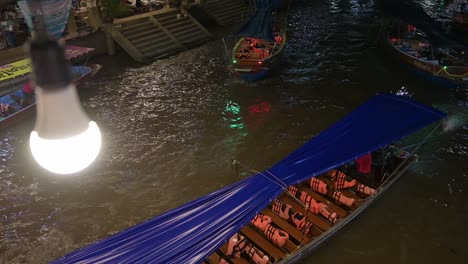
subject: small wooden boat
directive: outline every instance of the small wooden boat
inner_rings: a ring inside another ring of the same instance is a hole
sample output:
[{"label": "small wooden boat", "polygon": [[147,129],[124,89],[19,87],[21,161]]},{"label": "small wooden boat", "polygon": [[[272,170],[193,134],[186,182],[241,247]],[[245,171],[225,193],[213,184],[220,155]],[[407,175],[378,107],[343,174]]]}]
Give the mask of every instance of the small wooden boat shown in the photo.
[{"label": "small wooden boat", "polygon": [[400,28],[399,33],[391,33],[387,35],[386,43],[397,55],[401,61],[410,66],[423,77],[444,86],[451,87],[463,86],[468,84],[468,66],[461,54],[450,48],[435,48],[429,41],[425,34],[414,26],[408,25],[406,30]]},{"label": "small wooden boat", "polygon": [[[36,109],[35,102],[24,107],[21,107],[21,101],[24,97],[24,94],[21,89],[15,91],[1,97],[0,98],[0,103],[13,107],[15,110],[15,112],[5,117],[0,117],[0,131],[8,128],[29,117],[34,114]],[[102,66],[96,64],[92,64],[88,66],[72,66],[73,81],[77,88],[100,70]]]},{"label": "small wooden boat", "polygon": [[[383,150],[383,155],[389,155],[386,162],[393,164],[384,168],[380,171],[375,168],[367,177],[374,178],[378,172],[385,176],[378,184],[375,189],[361,182],[356,182],[353,187],[345,188],[338,188],[338,180],[334,180],[332,175],[342,173],[340,170],[332,170],[297,184],[289,186],[284,192],[274,199],[270,205],[259,213],[249,223],[241,228],[238,233],[205,260],[205,264],[222,263],[295,263],[312,252],[337,233],[372,204],[391,186],[396,182],[413,163],[417,161],[417,155],[395,147],[389,146]],[[324,214],[319,211],[314,213],[313,202],[308,202],[309,199],[324,206],[328,212]],[[351,184],[355,179],[345,174],[341,174],[346,176],[342,180]],[[336,220],[328,218],[330,213],[336,213]],[[325,184],[326,188],[320,191],[319,183]],[[366,189],[373,194],[366,194],[362,190]],[[340,200],[344,197],[347,204]],[[257,219],[262,218],[263,222]],[[279,234],[274,234],[275,230]]]},{"label": "small wooden boat", "polygon": [[[257,0],[256,5],[257,11],[252,17],[241,29],[237,34],[240,37],[232,51],[231,58],[232,65],[234,72],[242,79],[253,82],[263,78],[279,63],[286,43],[286,32],[285,28],[286,20],[285,21],[287,11],[278,11],[274,16],[270,13],[276,8],[270,1]],[[284,5],[285,1],[278,1],[278,7]]]},{"label": "small wooden boat", "polygon": [[[24,59],[19,61],[18,61],[4,65],[0,65],[0,96],[8,94],[22,87],[29,78],[29,74],[32,70],[30,59]],[[94,51],[94,48],[90,48],[70,45],[65,46],[65,58],[72,63],[89,59],[90,54]]]},{"label": "small wooden boat", "polygon": [[[295,263],[323,244],[377,200],[383,193],[395,183],[417,158],[415,152],[422,142],[409,152],[391,145],[397,141],[413,132],[445,118],[446,114],[409,98],[393,95],[378,95],[371,98],[348,115],[270,168],[144,222],[58,259],[51,263],[100,263],[104,262],[123,263],[257,263]],[[359,178],[355,181],[338,171],[351,161],[355,161],[360,171],[370,173],[379,179],[373,189],[361,183],[367,178]],[[369,153],[373,153],[375,164],[371,164]],[[435,126],[429,136],[440,126]]]}]

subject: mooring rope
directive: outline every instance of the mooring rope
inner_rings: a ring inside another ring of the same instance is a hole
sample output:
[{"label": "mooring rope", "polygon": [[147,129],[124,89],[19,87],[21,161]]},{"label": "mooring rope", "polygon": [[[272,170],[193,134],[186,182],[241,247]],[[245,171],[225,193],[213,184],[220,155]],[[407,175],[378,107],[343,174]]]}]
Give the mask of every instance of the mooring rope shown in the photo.
[{"label": "mooring rope", "polygon": [[[401,167],[408,159],[414,156],[416,151],[426,142],[428,138],[430,138],[435,131],[443,124],[441,123],[433,129],[424,139],[424,140],[420,142],[418,146],[412,151],[408,157],[403,160],[395,169],[386,179],[387,180],[383,181],[377,189],[377,191],[381,190],[385,184],[387,182],[392,178]],[[368,196],[366,199],[369,198]]]},{"label": "mooring rope", "polygon": [[289,192],[288,187],[289,186],[285,183],[275,175],[269,171],[267,170],[264,171],[268,172],[272,177],[272,178],[258,171],[249,168],[240,162],[234,159],[233,164],[238,164],[248,171],[250,171],[261,175],[275,184],[282,188],[284,192],[294,199],[305,208],[308,210],[309,208],[297,198]]}]

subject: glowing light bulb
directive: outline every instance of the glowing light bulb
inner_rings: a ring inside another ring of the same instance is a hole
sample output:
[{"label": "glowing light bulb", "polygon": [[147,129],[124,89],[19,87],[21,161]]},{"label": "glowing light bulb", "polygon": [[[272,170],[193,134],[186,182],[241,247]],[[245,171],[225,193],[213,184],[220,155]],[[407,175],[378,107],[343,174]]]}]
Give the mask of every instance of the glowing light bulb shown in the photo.
[{"label": "glowing light bulb", "polygon": [[87,167],[95,160],[99,153],[101,146],[101,134],[97,124],[89,119],[82,109],[77,95],[75,86],[71,84],[63,89],[51,90],[51,91],[36,87],[37,105],[37,116],[36,125],[30,136],[30,147],[33,156],[38,163],[47,170],[59,174],[70,174],[75,173]]}]

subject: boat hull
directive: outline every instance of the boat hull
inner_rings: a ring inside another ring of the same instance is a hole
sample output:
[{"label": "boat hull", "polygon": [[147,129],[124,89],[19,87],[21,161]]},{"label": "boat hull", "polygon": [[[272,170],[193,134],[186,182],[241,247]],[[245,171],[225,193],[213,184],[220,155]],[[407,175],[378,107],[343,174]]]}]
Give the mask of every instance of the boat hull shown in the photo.
[{"label": "boat hull", "polygon": [[252,37],[241,37],[237,42],[235,46],[232,50],[231,57],[232,66],[235,74],[242,79],[249,82],[254,82],[262,79],[269,75],[274,68],[281,62],[281,58],[283,54],[287,39],[285,28],[286,18],[286,13],[282,12],[278,13],[273,28],[274,28],[273,33],[274,39],[268,40]]},{"label": "boat hull", "polygon": [[[36,111],[36,104],[34,103],[28,106],[27,106],[4,118],[0,120],[0,132],[13,126],[31,117]],[[76,71],[79,76],[75,77],[74,81],[75,87],[80,88],[82,84],[95,74],[100,70],[101,66],[97,64],[93,64],[88,67],[84,66],[77,66],[73,67]],[[22,98],[22,93],[21,89],[11,93],[0,98],[0,103],[16,104],[10,95],[13,94],[17,97]]]},{"label": "boat hull", "polygon": [[[441,86],[448,88],[454,88],[466,85],[468,84],[468,67],[464,66],[447,66],[441,65],[437,62],[420,59],[407,53],[395,45],[389,36],[385,36],[385,46],[389,49],[391,53],[396,55],[399,61],[405,68],[410,70],[420,77]],[[458,74],[452,74],[449,72],[455,72]]]},{"label": "boat hull", "polygon": [[269,68],[265,69],[251,69],[251,72],[246,72],[240,71],[235,69],[236,73],[238,76],[240,78],[246,81],[250,82],[254,82],[264,78],[271,72],[271,69]]}]

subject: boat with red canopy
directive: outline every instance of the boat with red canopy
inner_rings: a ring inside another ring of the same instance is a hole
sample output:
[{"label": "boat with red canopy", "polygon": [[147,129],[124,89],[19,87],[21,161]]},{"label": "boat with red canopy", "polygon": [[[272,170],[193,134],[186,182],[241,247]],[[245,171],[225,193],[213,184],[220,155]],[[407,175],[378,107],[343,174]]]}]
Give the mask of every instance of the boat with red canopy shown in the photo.
[{"label": "boat with red canopy", "polygon": [[286,42],[286,15],[287,11],[278,11],[272,14],[273,11],[285,5],[285,0],[256,0],[255,5],[256,11],[252,17],[239,31],[236,35],[240,37],[232,51],[231,60],[234,71],[240,78],[249,81],[256,81],[266,76],[280,61]]}]

